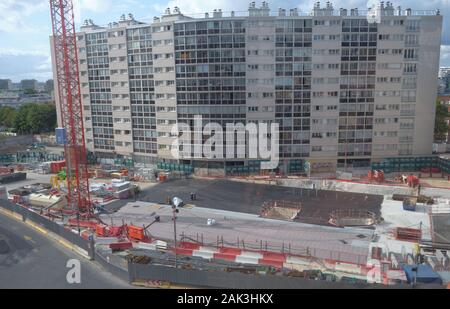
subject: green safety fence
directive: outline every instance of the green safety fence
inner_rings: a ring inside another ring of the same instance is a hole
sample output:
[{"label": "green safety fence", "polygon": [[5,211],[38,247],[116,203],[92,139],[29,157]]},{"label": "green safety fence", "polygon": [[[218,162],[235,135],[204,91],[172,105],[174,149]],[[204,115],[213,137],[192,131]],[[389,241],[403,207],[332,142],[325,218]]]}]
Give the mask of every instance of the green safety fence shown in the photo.
[{"label": "green safety fence", "polygon": [[385,158],[380,162],[372,163],[372,170],[382,170],[386,173],[408,171],[417,171],[423,168],[441,168],[445,172],[450,172],[450,160],[445,159],[434,156],[424,156],[422,157],[401,157]]},{"label": "green safety fence", "polygon": [[305,169],[305,164],[304,160],[291,160],[289,163],[289,172],[303,172]]},{"label": "green safety fence", "polygon": [[[261,170],[261,166],[262,160],[257,161],[253,160],[254,161],[248,161],[247,165],[245,166],[226,166],[225,169],[227,175],[243,175],[256,174],[260,174]],[[297,172],[302,171],[304,170],[303,161],[301,160],[294,160],[290,162],[289,167],[290,172]]]},{"label": "green safety fence", "polygon": [[114,159],[114,164],[120,166],[124,166],[128,168],[130,168],[134,167],[134,161],[132,159],[128,159],[118,158],[119,159]]},{"label": "green safety fence", "polygon": [[194,171],[193,167],[192,165],[184,164],[171,163],[163,162],[158,162],[157,164],[157,168],[163,170],[177,171],[180,172],[188,173],[192,174]]},{"label": "green safety fence", "polygon": [[4,154],[0,155],[0,163],[6,164],[7,163],[12,163],[16,161],[16,159],[15,155],[9,154]]}]

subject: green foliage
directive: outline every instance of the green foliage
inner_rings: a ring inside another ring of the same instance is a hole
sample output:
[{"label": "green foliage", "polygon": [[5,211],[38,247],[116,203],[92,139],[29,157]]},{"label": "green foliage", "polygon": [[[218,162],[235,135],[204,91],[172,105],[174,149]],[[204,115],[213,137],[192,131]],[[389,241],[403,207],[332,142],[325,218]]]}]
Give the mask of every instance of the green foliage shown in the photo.
[{"label": "green foliage", "polygon": [[3,126],[7,128],[11,128],[13,126],[13,122],[15,117],[16,111],[14,108],[5,106],[6,107],[0,107],[0,126]]},{"label": "green foliage", "polygon": [[449,125],[447,125],[446,120],[449,115],[448,110],[448,106],[441,104],[438,100],[436,103],[436,116],[435,123],[434,136],[435,140],[441,141],[445,139],[445,137],[449,130]]},{"label": "green foliage", "polygon": [[13,123],[13,127],[17,133],[28,134],[37,134],[45,132],[50,132],[54,130],[56,126],[56,109],[55,104],[27,104],[20,107],[16,112]]}]

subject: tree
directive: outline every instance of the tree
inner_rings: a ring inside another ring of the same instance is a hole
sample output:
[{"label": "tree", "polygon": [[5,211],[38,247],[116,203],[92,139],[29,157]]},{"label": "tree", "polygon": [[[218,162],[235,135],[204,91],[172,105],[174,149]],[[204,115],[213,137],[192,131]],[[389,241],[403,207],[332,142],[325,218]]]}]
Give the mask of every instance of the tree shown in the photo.
[{"label": "tree", "polygon": [[6,106],[0,108],[0,126],[5,126],[3,127],[11,128],[13,125],[14,120],[16,112],[16,110],[15,109],[11,107]]},{"label": "tree", "polygon": [[446,121],[449,116],[448,110],[448,106],[442,104],[438,101],[436,101],[436,117],[435,121],[434,138],[437,141],[444,141],[449,130],[449,126],[446,122]]},{"label": "tree", "polygon": [[29,133],[30,129],[27,120],[28,115],[30,107],[30,104],[26,104],[28,105],[23,105],[17,110],[13,123],[14,130],[18,133]]},{"label": "tree", "polygon": [[13,127],[17,133],[30,134],[38,134],[44,132],[48,132],[53,131],[56,126],[56,109],[55,104],[27,104],[22,106],[18,109],[13,122]]}]

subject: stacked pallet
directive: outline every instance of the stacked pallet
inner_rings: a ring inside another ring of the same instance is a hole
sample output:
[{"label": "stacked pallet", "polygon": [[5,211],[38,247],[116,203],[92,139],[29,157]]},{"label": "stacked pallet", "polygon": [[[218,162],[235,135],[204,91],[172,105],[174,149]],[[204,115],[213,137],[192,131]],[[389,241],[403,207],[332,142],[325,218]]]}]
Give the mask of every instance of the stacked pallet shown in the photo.
[{"label": "stacked pallet", "polygon": [[398,241],[399,240],[418,243],[421,240],[422,236],[422,231],[419,229],[397,227],[394,232],[395,237]]}]

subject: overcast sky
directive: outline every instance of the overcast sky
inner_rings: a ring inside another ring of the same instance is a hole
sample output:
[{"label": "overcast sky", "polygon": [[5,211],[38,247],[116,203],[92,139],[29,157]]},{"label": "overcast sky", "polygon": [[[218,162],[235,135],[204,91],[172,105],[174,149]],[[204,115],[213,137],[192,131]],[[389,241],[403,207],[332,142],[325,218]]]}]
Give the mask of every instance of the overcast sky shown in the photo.
[{"label": "overcast sky", "polygon": [[[0,78],[9,78],[16,82],[26,78],[33,78],[42,81],[52,78],[50,55],[49,38],[51,31],[51,25],[48,0],[0,0]],[[96,24],[106,25],[110,22],[118,20],[121,14],[133,13],[136,19],[150,21],[153,16],[160,16],[165,8],[178,6],[183,14],[200,13],[220,8],[224,11],[247,11],[249,1],[241,0],[73,0],[76,6],[75,12],[78,26],[83,19],[93,19]],[[415,10],[433,10],[439,8],[444,18],[441,52],[441,66],[450,66],[450,0],[428,0],[424,1],[402,0],[392,1],[396,8],[399,4],[403,8],[409,7]],[[288,9],[297,7],[304,12],[309,12],[316,0],[268,0],[269,4],[272,11],[276,11],[279,6]],[[365,9],[374,0],[336,0],[332,2],[337,10],[341,7]],[[258,7],[261,1],[257,1]]]}]

